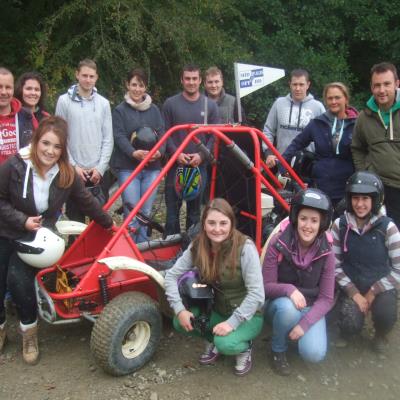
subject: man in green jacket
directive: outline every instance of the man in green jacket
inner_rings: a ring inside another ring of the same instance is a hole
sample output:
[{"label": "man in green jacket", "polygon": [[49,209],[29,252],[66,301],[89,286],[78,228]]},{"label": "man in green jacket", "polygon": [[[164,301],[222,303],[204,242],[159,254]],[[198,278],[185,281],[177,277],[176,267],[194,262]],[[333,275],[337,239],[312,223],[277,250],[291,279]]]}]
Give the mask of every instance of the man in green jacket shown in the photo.
[{"label": "man in green jacket", "polygon": [[388,216],[392,218],[398,227],[400,227],[400,102],[396,102],[396,92],[399,82],[396,68],[392,63],[383,62],[372,66],[371,71],[371,87],[372,97],[368,100],[366,108],[360,113],[353,132],[352,147],[353,160],[357,170],[366,170],[377,173],[381,178],[384,184],[385,202]]}]

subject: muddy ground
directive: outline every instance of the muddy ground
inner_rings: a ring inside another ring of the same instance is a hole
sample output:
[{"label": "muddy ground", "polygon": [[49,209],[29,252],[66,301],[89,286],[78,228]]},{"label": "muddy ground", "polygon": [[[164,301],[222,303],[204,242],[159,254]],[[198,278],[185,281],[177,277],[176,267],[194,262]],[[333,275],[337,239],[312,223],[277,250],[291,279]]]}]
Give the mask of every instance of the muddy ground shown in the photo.
[{"label": "muddy ground", "polygon": [[303,364],[293,348],[288,355],[294,371],[290,377],[281,377],[274,374],[268,363],[269,334],[267,326],[256,341],[254,348],[253,370],[245,377],[235,377],[232,371],[233,357],[224,357],[214,366],[199,366],[196,360],[203,347],[201,340],[184,338],[174,331],[168,319],[164,320],[164,333],[154,357],[144,368],[132,375],[116,378],[105,374],[96,364],[90,353],[90,337],[92,325],[88,322],[61,326],[52,326],[40,321],[40,340],[41,360],[37,366],[28,366],[23,363],[21,355],[21,340],[16,331],[17,322],[14,315],[10,315],[9,340],[0,359],[0,400],[28,399],[33,400],[58,399],[63,400],[88,399],[98,400],[137,399],[161,400],[174,399],[196,399],[200,400],[223,399],[353,399],[398,399],[400,390],[400,344],[399,325],[390,337],[391,350],[384,356],[379,356],[370,350],[368,337],[371,333],[366,330],[362,338],[345,347],[337,347],[336,335],[331,333],[329,353],[326,360],[318,365]]}]

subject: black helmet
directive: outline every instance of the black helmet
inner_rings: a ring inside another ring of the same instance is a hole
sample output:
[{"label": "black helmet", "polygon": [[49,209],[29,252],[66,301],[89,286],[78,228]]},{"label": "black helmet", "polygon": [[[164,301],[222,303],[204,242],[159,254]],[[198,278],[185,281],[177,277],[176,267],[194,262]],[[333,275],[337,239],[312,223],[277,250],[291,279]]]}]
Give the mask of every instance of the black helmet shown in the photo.
[{"label": "black helmet", "polygon": [[293,169],[299,176],[303,180],[312,178],[312,172],[313,164],[315,160],[315,154],[309,151],[305,150],[298,150],[295,154],[291,161],[291,165]]},{"label": "black helmet", "polygon": [[374,214],[378,213],[383,204],[384,196],[384,189],[383,184],[381,180],[376,174],[366,171],[358,171],[353,174],[348,180],[346,184],[345,192],[346,204],[346,210],[353,213],[351,202],[351,198],[352,194],[362,194],[369,195],[372,199],[372,208],[371,212]]},{"label": "black helmet", "polygon": [[305,208],[310,208],[315,209],[321,212],[322,216],[320,225],[319,232],[320,233],[328,229],[331,223],[332,218],[333,214],[333,208],[331,202],[329,198],[325,193],[318,189],[308,188],[309,189],[302,190],[295,194],[292,200],[291,205],[289,216],[289,219],[293,226],[297,226],[297,219],[300,209]]},{"label": "black helmet", "polygon": [[179,293],[186,307],[198,304],[199,301],[212,301],[214,297],[213,290],[211,286],[202,282],[201,281],[198,270],[195,268],[186,272],[180,276],[177,283],[178,287]]},{"label": "black helmet", "polygon": [[157,133],[153,129],[149,127],[142,127],[134,131],[131,135],[131,142],[133,146],[137,149],[142,150],[151,150],[156,143],[158,139]]}]

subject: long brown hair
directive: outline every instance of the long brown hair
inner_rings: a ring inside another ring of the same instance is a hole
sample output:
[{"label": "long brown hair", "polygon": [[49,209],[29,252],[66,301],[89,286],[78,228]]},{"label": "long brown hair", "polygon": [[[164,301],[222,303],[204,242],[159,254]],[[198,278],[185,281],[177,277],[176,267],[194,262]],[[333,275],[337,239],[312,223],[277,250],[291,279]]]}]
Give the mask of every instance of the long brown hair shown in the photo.
[{"label": "long brown hair", "polygon": [[34,71],[30,72],[27,72],[21,75],[18,79],[16,83],[15,89],[14,96],[24,104],[23,95],[23,88],[27,80],[34,80],[38,82],[40,86],[41,94],[40,99],[39,97],[38,107],[43,110],[45,107],[45,102],[47,94],[47,87],[44,81],[42,76],[38,73]]},{"label": "long brown hair", "polygon": [[38,127],[34,132],[32,136],[31,144],[30,159],[32,163],[36,168],[40,175],[40,163],[37,152],[38,144],[43,135],[51,131],[58,137],[61,147],[61,154],[58,161],[59,169],[59,179],[58,186],[61,188],[67,188],[71,186],[73,182],[75,172],[69,161],[69,157],[67,148],[68,130],[67,122],[60,117],[53,116],[42,119]]},{"label": "long brown hair", "polygon": [[[233,209],[225,199],[219,198],[215,198],[208,203],[203,212],[201,220],[201,230],[199,235],[194,239],[193,244],[192,253],[195,266],[199,267],[201,278],[208,282],[214,282],[218,280],[218,267],[223,260],[228,260],[228,265],[232,270],[232,274],[234,274],[236,267],[239,247],[245,242],[246,236],[236,229],[236,220]],[[204,228],[206,219],[211,211],[217,211],[228,217],[231,223],[231,230],[227,239],[230,243],[229,248],[219,249],[216,254],[212,254],[211,242],[206,233]]]}]

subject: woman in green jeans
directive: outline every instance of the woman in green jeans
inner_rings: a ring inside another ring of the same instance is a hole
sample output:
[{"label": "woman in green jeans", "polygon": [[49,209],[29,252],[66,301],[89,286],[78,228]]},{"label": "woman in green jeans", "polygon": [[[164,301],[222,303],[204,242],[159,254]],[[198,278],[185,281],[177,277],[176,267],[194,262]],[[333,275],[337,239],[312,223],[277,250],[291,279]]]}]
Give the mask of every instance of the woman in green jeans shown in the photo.
[{"label": "woman in green jeans", "polygon": [[249,372],[252,366],[251,353],[251,342],[260,333],[263,323],[263,317],[261,311],[264,301],[264,293],[259,255],[253,242],[235,228],[235,219],[233,209],[225,199],[216,198],[208,203],[202,215],[200,233],[168,272],[165,278],[166,295],[170,305],[175,312],[174,327],[179,331],[186,334],[197,336],[201,336],[200,331],[193,326],[193,318],[199,313],[197,308],[186,308],[179,293],[178,282],[180,276],[196,266],[202,282],[212,285],[214,292],[214,300],[210,317],[209,330],[205,335],[207,341],[205,350],[199,360],[200,364],[205,365],[214,363],[220,355],[236,355],[235,374],[240,376]]}]

